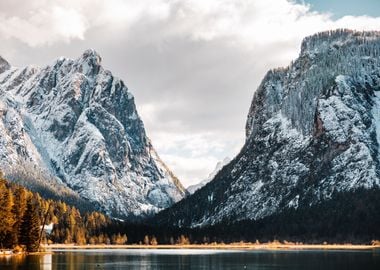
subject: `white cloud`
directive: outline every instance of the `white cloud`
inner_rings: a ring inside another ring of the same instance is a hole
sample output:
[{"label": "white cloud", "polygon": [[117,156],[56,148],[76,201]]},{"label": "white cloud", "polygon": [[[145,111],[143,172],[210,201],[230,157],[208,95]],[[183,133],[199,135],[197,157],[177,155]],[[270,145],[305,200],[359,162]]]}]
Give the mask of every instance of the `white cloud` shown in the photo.
[{"label": "white cloud", "polygon": [[9,16],[2,14],[0,16],[0,34],[7,38],[14,38],[24,42],[31,46],[36,46],[44,44],[51,44],[60,41],[69,42],[72,38],[83,39],[86,28],[86,20],[79,12],[73,9],[67,9],[57,6],[52,6],[47,9],[38,9],[30,12],[27,18],[23,18],[16,16]]},{"label": "white cloud", "polygon": [[106,1],[99,1],[99,8],[101,11],[98,17],[94,21],[95,24],[105,24],[110,23],[111,25],[120,24],[129,26],[142,20],[148,21],[149,20],[157,20],[164,19],[168,17],[170,8],[169,4],[165,1],[158,0],[154,1],[148,1],[144,0],[136,1],[110,0]]},{"label": "white cloud", "polygon": [[210,172],[210,168],[214,169],[217,162],[220,161],[220,156],[227,157],[231,157],[240,150],[241,143],[233,138],[221,140],[213,132],[209,132],[193,134],[183,134],[172,132],[155,132],[152,138],[153,138],[154,146],[160,150],[160,156],[166,163],[170,164],[171,169],[181,176],[181,180],[184,185],[187,186],[205,179]]},{"label": "white cloud", "polygon": [[201,181],[207,178],[207,175],[211,172],[209,168],[214,168],[219,160],[209,155],[201,157],[186,157],[180,156],[173,154],[167,154],[160,156],[166,163],[170,165],[171,170],[175,171],[177,175],[181,175],[181,181],[184,186],[187,187],[193,184]]},{"label": "white cloud", "polygon": [[[359,30],[380,30],[380,19],[366,16],[346,16],[335,20],[330,14],[313,12],[308,5],[284,0],[76,0],[12,0],[0,2],[0,49],[5,52],[15,48],[22,48],[30,61],[40,61],[48,54],[58,56],[67,53],[78,54],[78,46],[100,48],[107,67],[122,77],[135,96],[137,105],[154,145],[163,159],[186,184],[203,179],[213,170],[216,162],[227,156],[233,157],[244,143],[244,124],[252,95],[265,72],[270,68],[286,65],[298,54],[301,41],[304,37],[320,31],[338,28],[349,28]],[[13,54],[14,61],[20,60],[18,54]]]},{"label": "white cloud", "polygon": [[379,30],[380,28],[380,17],[375,17],[377,18],[366,16],[345,16],[340,19],[332,23],[332,28],[346,28],[360,30]]},{"label": "white cloud", "polygon": [[[330,15],[311,11],[308,5],[286,0],[156,0],[83,0],[79,1],[69,0],[61,0],[51,1],[35,0],[27,2],[31,9],[21,15],[9,14],[3,9],[0,16],[0,33],[8,37],[16,38],[32,46],[46,44],[73,39],[83,39],[87,30],[100,25],[131,27],[149,21],[166,20],[165,29],[158,29],[164,35],[171,35],[190,36],[195,39],[210,40],[227,37],[232,44],[252,46],[259,45],[264,46],[269,43],[278,42],[293,41],[315,32],[333,28],[347,27],[362,30],[379,29],[380,23],[380,18],[346,16],[334,21]],[[15,1],[22,5],[25,1]]]},{"label": "white cloud", "polygon": [[[145,0],[137,1],[109,0],[84,0],[80,1],[68,0],[47,1],[37,0],[25,2],[16,0],[20,5],[27,6],[29,5],[30,9],[20,14],[12,10],[14,14],[7,14],[6,8],[0,11],[0,34],[6,38],[14,38],[33,47],[35,46],[50,45],[54,43],[63,41],[66,42],[77,39],[84,39],[86,31],[92,28],[107,25],[110,27],[124,26],[130,26],[142,20],[159,19],[163,19],[168,16],[169,6],[165,1],[149,1]],[[24,8],[20,6],[20,11]]]},{"label": "white cloud", "polygon": [[245,45],[245,49],[257,49],[257,47],[265,47],[269,44],[291,43],[293,52],[297,51],[297,46],[304,37],[317,32],[339,28],[349,28],[359,30],[375,30],[380,29],[380,18],[373,18],[366,16],[355,17],[353,16],[347,16],[337,20],[332,19],[332,14],[326,13],[319,13],[311,10],[309,5],[301,4],[286,0],[211,0],[206,1],[198,0],[176,0],[170,2],[177,3],[172,5],[172,16],[169,18],[177,30],[174,34],[186,36],[191,35],[192,38],[196,40],[200,39],[205,40],[223,39],[233,45],[241,47]]}]

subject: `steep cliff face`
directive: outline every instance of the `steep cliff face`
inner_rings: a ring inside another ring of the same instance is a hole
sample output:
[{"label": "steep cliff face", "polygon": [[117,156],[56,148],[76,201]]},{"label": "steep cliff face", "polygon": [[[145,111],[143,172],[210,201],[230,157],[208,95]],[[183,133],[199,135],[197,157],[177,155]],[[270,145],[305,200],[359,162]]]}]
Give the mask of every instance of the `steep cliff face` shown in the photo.
[{"label": "steep cliff face", "polygon": [[249,111],[246,128],[246,143],[237,157],[217,174],[213,181],[193,195],[171,208],[162,212],[156,217],[159,222],[183,226],[198,226],[245,219],[259,219],[272,214],[278,213],[285,209],[314,204],[327,200],[336,192],[351,191],[360,188],[370,189],[380,185],[379,143],[380,139],[380,32],[353,32],[346,29],[317,34],[303,40],[300,56],[287,67],[269,71],[256,91]]},{"label": "steep cliff face", "polygon": [[185,190],[177,179],[159,158],[145,132],[143,123],[136,110],[133,96],[121,80],[113,76],[111,72],[103,69],[100,56],[94,50],[87,50],[81,57],[75,60],[63,58],[44,68],[34,67],[16,68],[10,67],[5,60],[0,62],[0,128],[2,135],[0,139],[0,164],[3,171],[10,175],[20,175],[20,171],[30,170],[31,167],[37,170],[56,186],[64,185],[68,189],[95,204],[112,216],[126,217],[146,215],[168,207],[184,197]]}]

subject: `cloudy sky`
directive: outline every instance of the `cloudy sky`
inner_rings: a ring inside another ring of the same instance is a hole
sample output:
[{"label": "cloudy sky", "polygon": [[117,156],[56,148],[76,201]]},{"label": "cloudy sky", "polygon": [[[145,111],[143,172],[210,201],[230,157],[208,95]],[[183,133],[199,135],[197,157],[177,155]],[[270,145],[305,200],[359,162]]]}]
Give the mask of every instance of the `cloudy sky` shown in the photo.
[{"label": "cloudy sky", "polygon": [[185,186],[204,179],[219,160],[236,155],[244,143],[245,121],[253,93],[268,69],[286,65],[297,56],[302,38],[319,31],[338,28],[380,30],[380,0],[311,0],[307,1],[267,0],[94,0],[0,0],[0,54],[14,66],[23,66],[28,64],[47,65],[60,56],[76,58],[87,48],[94,48],[102,57],[104,66],[123,79],[135,97],[139,112],[145,124],[148,134],[161,157],[180,178]]}]

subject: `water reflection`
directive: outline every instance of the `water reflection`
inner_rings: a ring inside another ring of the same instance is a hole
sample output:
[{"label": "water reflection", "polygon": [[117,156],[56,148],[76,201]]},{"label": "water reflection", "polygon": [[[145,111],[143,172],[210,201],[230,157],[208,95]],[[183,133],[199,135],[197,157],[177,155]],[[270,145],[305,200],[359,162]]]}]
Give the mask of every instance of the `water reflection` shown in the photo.
[{"label": "water reflection", "polygon": [[167,270],[194,269],[253,269],[257,270],[268,269],[284,269],[299,270],[307,269],[311,270],[322,269],[327,270],[338,269],[364,269],[369,270],[376,269],[380,269],[380,251],[259,251],[237,251],[190,250],[102,250],[86,251],[57,251],[53,254],[49,254],[22,256],[16,256],[0,257],[0,269],[54,270],[101,269],[127,269],[158,270],[163,269]]},{"label": "water reflection", "polygon": [[39,269],[46,270],[52,270],[52,254],[45,254],[40,257],[40,265],[43,266]]}]

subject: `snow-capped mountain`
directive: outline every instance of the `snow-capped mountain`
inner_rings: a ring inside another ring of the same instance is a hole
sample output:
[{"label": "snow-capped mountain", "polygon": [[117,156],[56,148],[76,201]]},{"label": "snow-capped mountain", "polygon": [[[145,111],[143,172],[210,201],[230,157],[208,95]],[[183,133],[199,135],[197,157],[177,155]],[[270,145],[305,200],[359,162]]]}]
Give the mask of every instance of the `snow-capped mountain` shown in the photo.
[{"label": "snow-capped mountain", "polygon": [[232,160],[228,157],[227,157],[222,160],[218,162],[217,162],[216,166],[213,171],[209,174],[207,178],[196,184],[187,187],[187,191],[191,194],[192,194],[196,191],[204,186],[212,180],[213,180],[217,173],[227,164]]},{"label": "snow-capped mountain", "polygon": [[280,212],[285,209],[313,205],[329,199],[337,192],[353,191],[359,188],[371,189],[380,186],[380,32],[358,32],[347,30],[337,30],[317,34],[303,39],[300,56],[287,67],[269,71],[256,91],[249,111],[246,127],[246,142],[238,156],[223,168],[210,183],[192,195],[156,216],[156,221],[162,224],[168,223],[181,226],[198,226],[214,224],[223,221],[234,221],[246,219],[256,220]]},{"label": "snow-capped mountain", "polygon": [[159,158],[145,132],[143,124],[136,110],[133,96],[121,80],[113,76],[110,71],[103,69],[100,56],[93,50],[87,50],[76,60],[61,58],[55,61],[53,65],[42,68],[29,66],[22,68],[11,67],[4,59],[0,57],[0,156],[0,169],[11,177],[16,178],[25,175],[35,179],[43,177],[48,181],[47,185],[62,187],[99,207],[111,216],[126,217],[146,215],[170,206],[184,197],[185,190],[179,181]]}]

